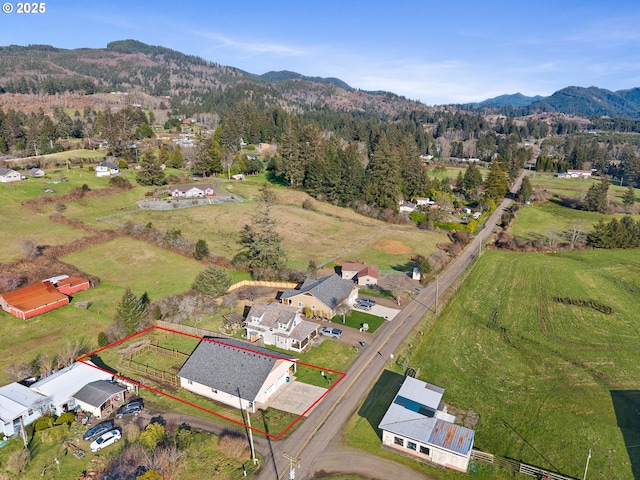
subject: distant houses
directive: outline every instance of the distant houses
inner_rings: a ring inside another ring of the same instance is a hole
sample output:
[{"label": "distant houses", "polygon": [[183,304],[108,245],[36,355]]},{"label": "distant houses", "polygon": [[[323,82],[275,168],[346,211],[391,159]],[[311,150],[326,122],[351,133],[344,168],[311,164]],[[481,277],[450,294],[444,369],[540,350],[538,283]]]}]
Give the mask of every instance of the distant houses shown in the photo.
[{"label": "distant houses", "polygon": [[576,170],[569,169],[567,172],[555,174],[559,178],[563,178],[567,179],[572,178],[581,178],[585,179],[587,178],[591,178],[593,171],[591,170]]},{"label": "distant houses", "polygon": [[0,168],[0,183],[6,183],[16,181],[21,181],[21,174],[13,169],[4,168]]},{"label": "distant houses", "polygon": [[118,167],[114,164],[110,162],[104,161],[98,164],[94,169],[97,177],[109,177],[117,175],[120,173]]},{"label": "distant houses", "polygon": [[210,184],[197,184],[195,185],[179,185],[173,186],[169,188],[169,192],[173,198],[195,198],[200,197],[211,196],[215,195],[214,187]]}]

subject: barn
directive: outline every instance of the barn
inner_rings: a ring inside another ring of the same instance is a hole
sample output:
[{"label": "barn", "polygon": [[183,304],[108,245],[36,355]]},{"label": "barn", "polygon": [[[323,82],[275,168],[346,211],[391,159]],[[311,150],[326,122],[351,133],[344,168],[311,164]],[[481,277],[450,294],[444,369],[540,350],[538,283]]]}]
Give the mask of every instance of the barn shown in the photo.
[{"label": "barn", "polygon": [[69,297],[63,293],[58,291],[51,281],[45,281],[25,287],[0,295],[0,307],[7,312],[16,317],[23,320],[48,312],[61,307],[69,303]]}]

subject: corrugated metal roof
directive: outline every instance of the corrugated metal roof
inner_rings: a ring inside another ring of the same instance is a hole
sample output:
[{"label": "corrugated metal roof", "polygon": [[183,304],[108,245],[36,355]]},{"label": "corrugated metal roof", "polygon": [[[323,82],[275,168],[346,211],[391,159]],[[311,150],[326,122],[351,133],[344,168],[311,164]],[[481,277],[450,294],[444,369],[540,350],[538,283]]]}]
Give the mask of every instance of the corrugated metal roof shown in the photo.
[{"label": "corrugated metal roof", "polygon": [[6,303],[20,310],[25,311],[32,310],[40,306],[46,305],[69,298],[57,290],[50,281],[45,281],[2,294]]},{"label": "corrugated metal roof", "polygon": [[429,439],[429,443],[466,456],[472,448],[474,437],[474,431],[465,427],[441,420],[437,420]]}]

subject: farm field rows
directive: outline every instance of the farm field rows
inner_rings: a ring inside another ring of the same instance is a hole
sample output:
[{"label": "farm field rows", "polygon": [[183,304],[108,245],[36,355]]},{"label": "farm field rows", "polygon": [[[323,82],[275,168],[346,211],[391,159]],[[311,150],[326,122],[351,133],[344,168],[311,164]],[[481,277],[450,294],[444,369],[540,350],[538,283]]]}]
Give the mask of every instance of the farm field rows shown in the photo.
[{"label": "farm field rows", "polygon": [[[640,385],[637,302],[640,285],[640,250],[612,251],[580,251],[558,254],[528,254],[488,250],[476,265],[463,285],[443,311],[433,329],[405,352],[411,366],[420,369],[420,378],[445,388],[445,402],[479,413],[475,444],[479,449],[575,477],[581,477],[588,448],[593,449],[589,477],[602,479],[639,477],[640,469],[640,451],[625,447],[640,444],[640,422],[635,414],[640,408]],[[378,435],[373,427],[363,429],[359,423],[364,445]],[[600,313],[598,306],[612,307],[613,314]]]}]

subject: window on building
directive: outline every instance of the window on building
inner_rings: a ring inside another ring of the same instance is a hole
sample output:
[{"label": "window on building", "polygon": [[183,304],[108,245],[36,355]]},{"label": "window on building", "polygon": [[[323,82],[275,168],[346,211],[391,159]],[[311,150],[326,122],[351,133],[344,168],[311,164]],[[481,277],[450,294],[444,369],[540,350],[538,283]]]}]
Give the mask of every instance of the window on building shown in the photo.
[{"label": "window on building", "polygon": [[211,388],[212,393],[216,394],[218,393],[217,389],[213,388]]},{"label": "window on building", "polygon": [[193,383],[191,380],[187,380],[187,383],[190,385],[194,384]]},{"label": "window on building", "polygon": [[403,439],[399,437],[394,437],[394,444],[401,446],[404,446],[404,439]]},{"label": "window on building", "polygon": [[420,445],[420,453],[428,456],[429,454],[430,456],[430,449],[428,447]]},{"label": "window on building", "polygon": [[407,448],[415,451],[417,447],[417,446],[414,442],[408,441],[407,444]]},{"label": "window on building", "polygon": [[303,302],[298,302],[298,307],[303,307],[304,306]]},{"label": "window on building", "polygon": [[32,411],[34,410],[30,409],[28,411],[28,416],[32,416],[34,412]]}]

